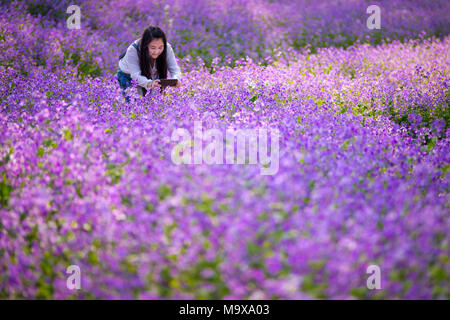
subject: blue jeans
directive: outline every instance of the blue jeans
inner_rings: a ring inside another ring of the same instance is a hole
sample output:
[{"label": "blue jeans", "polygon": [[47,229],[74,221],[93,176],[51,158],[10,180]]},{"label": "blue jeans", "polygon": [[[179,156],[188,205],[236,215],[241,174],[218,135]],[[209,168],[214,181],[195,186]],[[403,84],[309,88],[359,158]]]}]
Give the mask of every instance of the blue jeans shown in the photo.
[{"label": "blue jeans", "polygon": [[131,77],[129,74],[122,72],[120,68],[119,67],[117,74],[119,85],[122,90],[122,94],[125,98],[126,102],[130,102],[130,98],[125,94],[125,89],[129,87],[131,84]]}]

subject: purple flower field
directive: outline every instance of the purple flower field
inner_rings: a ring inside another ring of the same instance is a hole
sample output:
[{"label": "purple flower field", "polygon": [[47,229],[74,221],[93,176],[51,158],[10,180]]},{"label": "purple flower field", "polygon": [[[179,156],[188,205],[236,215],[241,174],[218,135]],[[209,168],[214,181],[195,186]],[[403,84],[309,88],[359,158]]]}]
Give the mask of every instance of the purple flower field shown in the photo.
[{"label": "purple flower field", "polygon": [[[368,1],[170,0],[164,1],[78,0],[82,15],[81,30],[66,28],[67,8],[73,1],[1,1],[0,34],[0,299],[450,299],[450,128],[450,3],[446,1],[377,1],[381,9],[381,30],[370,30],[366,27]],[[261,175],[261,164],[175,164],[172,159],[174,130],[182,128],[194,135],[194,122],[201,123],[203,130],[274,129],[279,130],[279,159],[275,175]],[[162,26],[184,72],[180,88],[167,88],[165,96],[156,91],[141,98],[133,88],[126,89],[132,100],[126,104],[116,77],[119,54],[150,24]],[[81,288],[73,291],[67,287],[67,268],[73,264],[81,269]],[[381,290],[367,288],[368,266],[377,264],[381,272]]]}]

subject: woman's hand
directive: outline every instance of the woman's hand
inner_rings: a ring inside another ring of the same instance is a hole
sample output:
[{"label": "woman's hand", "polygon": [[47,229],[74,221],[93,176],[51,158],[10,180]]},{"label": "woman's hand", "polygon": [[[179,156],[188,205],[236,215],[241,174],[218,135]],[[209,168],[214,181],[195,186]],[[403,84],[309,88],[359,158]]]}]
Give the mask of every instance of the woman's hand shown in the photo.
[{"label": "woman's hand", "polygon": [[152,89],[156,87],[160,87],[160,82],[157,78],[157,80],[153,80],[148,83],[147,87],[148,89]]},{"label": "woman's hand", "polygon": [[180,87],[181,85],[179,78],[176,85],[176,87]]}]

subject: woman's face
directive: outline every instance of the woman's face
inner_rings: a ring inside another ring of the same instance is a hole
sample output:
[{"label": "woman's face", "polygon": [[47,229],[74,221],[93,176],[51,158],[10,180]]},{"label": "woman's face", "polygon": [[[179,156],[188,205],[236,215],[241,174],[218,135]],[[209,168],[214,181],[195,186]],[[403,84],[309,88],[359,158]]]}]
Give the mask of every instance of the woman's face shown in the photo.
[{"label": "woman's face", "polygon": [[159,55],[163,52],[164,48],[164,44],[163,39],[159,38],[155,39],[153,39],[148,45],[149,54],[153,59],[157,59]]}]

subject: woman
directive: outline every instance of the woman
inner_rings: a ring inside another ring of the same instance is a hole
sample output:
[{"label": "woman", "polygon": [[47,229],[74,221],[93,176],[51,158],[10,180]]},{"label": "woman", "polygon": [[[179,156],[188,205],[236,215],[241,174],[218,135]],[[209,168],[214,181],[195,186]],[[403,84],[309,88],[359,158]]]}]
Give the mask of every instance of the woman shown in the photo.
[{"label": "woman", "polygon": [[151,26],[145,30],[141,38],[136,40],[130,45],[125,53],[120,56],[119,61],[118,79],[120,87],[124,90],[131,85],[131,80],[135,80],[138,85],[138,89],[140,94],[145,96],[147,89],[152,89],[160,86],[158,79],[167,79],[169,71],[171,78],[178,78],[177,87],[180,87],[181,72],[176,60],[172,47],[167,41],[164,32],[158,27]]}]

